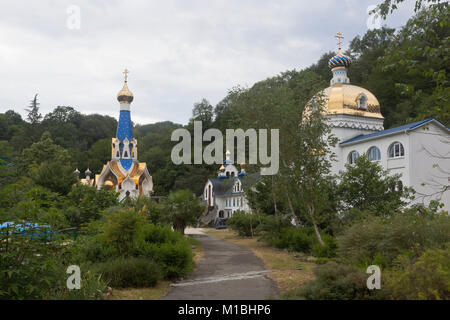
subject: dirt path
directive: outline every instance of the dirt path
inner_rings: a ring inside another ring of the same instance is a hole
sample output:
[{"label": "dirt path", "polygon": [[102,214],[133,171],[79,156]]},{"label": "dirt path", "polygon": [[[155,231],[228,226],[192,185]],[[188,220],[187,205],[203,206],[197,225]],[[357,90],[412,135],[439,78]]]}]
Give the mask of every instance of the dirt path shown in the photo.
[{"label": "dirt path", "polygon": [[196,234],[192,234],[195,238],[202,242],[204,253],[204,258],[200,261],[198,266],[188,279],[174,284],[171,289],[161,300],[191,300],[195,299],[204,300],[260,300],[271,298],[278,297],[278,292],[273,281],[265,276],[271,271],[265,269],[263,262],[248,249],[208,235]]}]

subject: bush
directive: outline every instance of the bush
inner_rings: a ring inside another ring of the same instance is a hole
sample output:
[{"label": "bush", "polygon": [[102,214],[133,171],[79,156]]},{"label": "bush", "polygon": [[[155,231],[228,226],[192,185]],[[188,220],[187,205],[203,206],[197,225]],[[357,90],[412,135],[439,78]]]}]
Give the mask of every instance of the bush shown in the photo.
[{"label": "bush", "polygon": [[314,236],[314,238],[316,242],[313,246],[312,249],[312,255],[319,258],[333,258],[336,256],[337,250],[337,241],[332,236],[325,234],[326,235],[322,235],[322,240],[324,241],[325,245],[326,246],[322,246]]},{"label": "bush", "polygon": [[[0,237],[0,299],[15,299],[19,300],[26,299],[43,299],[58,286],[58,284],[63,278],[66,279],[66,275],[64,267],[63,256],[64,247],[60,245],[58,241],[45,242],[37,237],[27,237],[14,233],[20,233],[20,229],[15,224],[9,227],[8,243]],[[38,229],[31,228],[27,230],[31,233],[40,231]]]},{"label": "bush", "polygon": [[133,209],[124,210],[116,211],[106,216],[106,223],[104,227],[104,235],[106,242],[110,243],[121,255],[129,255],[136,247],[139,239],[142,233],[142,229],[145,222],[145,216],[137,212]]},{"label": "bush", "polygon": [[393,262],[398,255],[407,253],[412,257],[419,257],[427,248],[442,249],[450,239],[450,219],[448,215],[441,215],[437,214],[429,215],[418,214],[414,212],[406,212],[406,213],[390,218],[369,217],[362,221],[355,224],[348,229],[342,236],[338,237],[338,251],[339,255],[351,263],[364,266],[370,265],[380,261],[387,266],[392,266]]},{"label": "bush", "polygon": [[262,224],[264,217],[264,215],[256,213],[250,213],[248,214],[243,211],[237,210],[230,219],[227,220],[227,226],[236,231],[237,231],[240,236],[247,237],[252,237],[260,234],[260,230],[256,228]]},{"label": "bush", "polygon": [[71,290],[67,289],[66,284],[66,278],[61,285],[62,290],[56,292],[54,296],[50,297],[51,299],[62,300],[97,300],[105,298],[108,291],[108,283],[102,278],[101,274],[96,274],[90,271],[86,271],[88,272],[83,273],[81,279],[81,289]]},{"label": "bush", "polygon": [[386,273],[383,289],[391,299],[434,300],[450,300],[450,251],[448,249],[442,249],[426,250],[415,262],[406,256],[402,256],[397,259],[398,265],[395,271]]},{"label": "bush", "polygon": [[148,242],[157,244],[170,243],[174,243],[185,240],[183,236],[179,232],[175,232],[169,227],[157,226],[150,224],[146,224],[143,228],[142,233],[143,231],[143,237],[145,242]]},{"label": "bush", "polygon": [[279,234],[271,234],[271,238],[268,238],[268,242],[274,246],[281,249],[287,249],[291,251],[304,252],[309,252],[311,249],[311,242],[312,244],[311,236],[307,229],[303,228],[291,228],[284,228]]},{"label": "bush", "polygon": [[338,300],[361,299],[370,299],[372,294],[367,288],[366,282],[368,277],[368,275],[354,267],[333,262],[331,262],[317,266],[314,270],[314,272],[316,279],[307,282],[304,286],[288,292],[283,295],[283,299],[296,299],[319,300]]},{"label": "bush", "polygon": [[184,242],[170,243],[166,243],[162,244],[156,254],[157,256],[157,261],[162,265],[163,269],[164,277],[167,279],[179,278],[184,276],[192,270],[193,266],[192,252],[187,242],[185,240]]},{"label": "bush", "polygon": [[155,286],[158,280],[162,278],[161,268],[158,264],[151,260],[146,258],[137,258],[133,257],[129,258],[120,257],[105,262],[96,264],[91,267],[92,272],[102,275],[103,279],[109,283],[113,287],[118,288],[135,287],[133,288],[150,287]]},{"label": "bush", "polygon": [[[189,242],[181,233],[172,231],[170,227],[156,226],[146,222],[145,215],[141,212],[137,212],[133,209],[122,210],[118,211],[114,209],[111,213],[106,213],[104,220],[91,222],[86,236],[80,237],[73,249],[73,259],[76,263],[95,266],[94,271],[102,271],[97,268],[105,268],[109,273],[105,274],[105,280],[111,280],[113,272],[119,274],[112,283],[114,286],[121,285],[122,278],[121,273],[125,267],[126,263],[133,263],[133,268],[137,268],[143,264],[133,259],[141,259],[145,261],[150,261],[159,265],[159,276],[169,279],[182,277],[192,270],[193,266],[192,251]],[[115,263],[109,270],[107,266],[111,262],[111,258]],[[129,258],[131,262],[123,262],[124,258]],[[135,274],[140,277],[139,271],[135,270]],[[128,286],[133,286],[133,282],[129,282]],[[142,272],[146,272],[144,267]]]}]

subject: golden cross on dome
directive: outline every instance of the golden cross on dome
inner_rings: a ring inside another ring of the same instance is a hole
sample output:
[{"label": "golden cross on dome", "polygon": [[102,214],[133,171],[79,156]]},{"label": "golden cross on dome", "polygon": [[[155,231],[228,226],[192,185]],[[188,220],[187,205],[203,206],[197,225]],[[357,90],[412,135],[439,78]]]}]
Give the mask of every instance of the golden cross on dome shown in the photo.
[{"label": "golden cross on dome", "polygon": [[338,40],[337,45],[338,43],[338,50],[340,51],[342,47],[342,39],[344,39],[344,37],[341,32],[337,32],[337,35],[336,33],[335,38],[339,39]]},{"label": "golden cross on dome", "polygon": [[125,69],[123,73],[124,73],[125,77],[124,75],[125,81],[126,83],[127,81],[127,79],[129,71],[128,69]]}]

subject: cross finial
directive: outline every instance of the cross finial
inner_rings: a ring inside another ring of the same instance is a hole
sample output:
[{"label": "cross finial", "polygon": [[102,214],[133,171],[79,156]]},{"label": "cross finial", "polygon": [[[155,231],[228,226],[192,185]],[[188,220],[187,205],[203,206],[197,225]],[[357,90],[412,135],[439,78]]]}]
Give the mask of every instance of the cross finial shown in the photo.
[{"label": "cross finial", "polygon": [[341,51],[342,45],[342,39],[344,39],[344,37],[341,32],[337,32],[337,35],[336,33],[335,38],[339,39],[338,40],[337,45],[338,43],[338,50]]},{"label": "cross finial", "polygon": [[129,71],[128,69],[125,69],[123,73],[124,73],[124,77],[126,83],[127,81],[127,79]]}]

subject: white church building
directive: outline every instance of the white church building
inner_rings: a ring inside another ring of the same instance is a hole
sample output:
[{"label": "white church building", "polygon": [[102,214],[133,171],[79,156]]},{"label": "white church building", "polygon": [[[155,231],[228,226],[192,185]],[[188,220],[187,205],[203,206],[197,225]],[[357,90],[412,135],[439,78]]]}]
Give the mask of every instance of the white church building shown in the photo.
[{"label": "white church building", "polygon": [[230,158],[231,153],[227,150],[225,163],[219,169],[217,173],[217,177],[209,178],[206,182],[202,196],[203,203],[206,209],[201,219],[203,223],[208,223],[223,219],[228,219],[238,210],[248,212],[252,211],[245,196],[245,190],[252,187],[260,178],[260,173],[254,173],[250,174],[246,173],[244,165],[241,165],[241,170],[239,171]]},{"label": "white church building", "polygon": [[[336,175],[345,169],[346,164],[353,164],[357,157],[366,154],[370,160],[379,162],[383,168],[393,174],[402,174],[395,188],[411,187],[416,192],[414,202],[427,205],[431,200],[438,200],[444,204],[444,210],[450,211],[450,190],[443,192],[450,184],[450,129],[436,119],[428,119],[385,130],[380,104],[374,94],[364,88],[350,84],[347,72],[352,62],[350,57],[344,55],[341,50],[342,35],[338,32],[338,54],[330,59],[329,66],[333,75],[329,86],[319,94],[325,100],[324,112],[332,134],[339,139],[332,151],[337,156],[332,163],[331,174]],[[231,153],[227,152],[227,157],[216,178],[210,178],[206,183],[202,197],[207,208],[202,218],[205,223],[219,219],[230,218],[236,210],[251,211],[244,193],[246,187],[250,187],[260,179],[259,175],[248,175],[243,168],[239,173],[230,158]]]},{"label": "white church building", "polygon": [[378,161],[384,169],[393,174],[402,174],[395,188],[412,187],[416,192],[414,202],[428,204],[430,200],[438,200],[444,203],[444,209],[450,212],[450,189],[443,193],[445,186],[450,185],[450,129],[436,119],[428,119],[385,130],[383,124],[384,120],[378,100],[370,91],[350,84],[350,80],[347,75],[347,71],[351,64],[351,59],[341,52],[341,34],[338,32],[339,44],[338,54],[330,59],[329,66],[333,74],[329,87],[322,92],[325,102],[326,118],[339,142],[333,150],[337,159],[332,163],[332,173],[336,174],[345,169],[345,164],[352,164],[359,155],[366,154],[371,161]]}]

